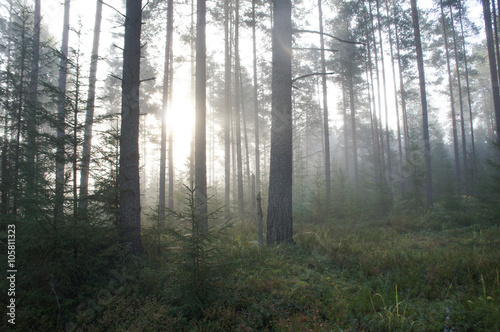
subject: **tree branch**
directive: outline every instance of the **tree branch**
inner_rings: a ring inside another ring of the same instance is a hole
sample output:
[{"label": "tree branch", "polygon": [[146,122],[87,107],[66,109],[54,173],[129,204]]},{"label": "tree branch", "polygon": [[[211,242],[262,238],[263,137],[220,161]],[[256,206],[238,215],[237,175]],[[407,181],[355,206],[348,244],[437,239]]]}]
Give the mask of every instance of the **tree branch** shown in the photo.
[{"label": "tree branch", "polygon": [[316,31],[312,30],[294,29],[293,28],[293,33],[310,33],[321,34],[325,36],[327,36],[336,40],[340,42],[351,44],[363,45],[363,46],[367,45],[365,43],[352,41],[342,39],[337,37],[323,32],[323,33]]},{"label": "tree branch", "polygon": [[126,15],[125,15],[118,10],[114,7],[107,3],[101,0],[100,1],[101,3],[109,7],[115,11],[120,15],[124,17],[125,19],[126,17]]},{"label": "tree branch", "polygon": [[298,80],[304,78],[311,77],[309,76],[326,75],[330,75],[337,74],[333,72],[329,72],[323,73],[318,72],[316,73],[311,73],[300,76],[296,78],[292,79],[292,84]]},{"label": "tree branch", "polygon": [[294,48],[292,49],[299,50],[317,50],[321,51],[322,50],[332,52],[337,52],[340,50],[334,49],[329,49],[313,48]]}]

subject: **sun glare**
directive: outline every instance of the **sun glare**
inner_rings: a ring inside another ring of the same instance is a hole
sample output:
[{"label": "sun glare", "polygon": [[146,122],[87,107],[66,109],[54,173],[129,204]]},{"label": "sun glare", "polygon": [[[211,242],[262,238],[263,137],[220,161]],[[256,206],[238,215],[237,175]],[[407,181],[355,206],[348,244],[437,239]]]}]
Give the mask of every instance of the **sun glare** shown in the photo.
[{"label": "sun glare", "polygon": [[167,116],[167,121],[168,131],[171,131],[173,136],[174,164],[176,169],[181,170],[185,167],[186,161],[190,154],[191,144],[193,136],[195,120],[194,119],[194,107],[192,102],[189,97],[183,94],[174,95],[172,106]]}]

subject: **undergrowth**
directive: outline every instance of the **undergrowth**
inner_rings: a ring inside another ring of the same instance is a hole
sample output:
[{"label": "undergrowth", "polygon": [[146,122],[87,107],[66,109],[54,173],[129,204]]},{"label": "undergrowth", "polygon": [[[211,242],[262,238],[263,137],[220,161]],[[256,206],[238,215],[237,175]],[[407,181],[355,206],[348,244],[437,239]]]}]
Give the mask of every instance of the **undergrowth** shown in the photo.
[{"label": "undergrowth", "polygon": [[[468,208],[473,201],[447,215],[446,208],[438,206],[432,213],[421,216],[394,215],[384,220],[363,220],[347,222],[336,220],[320,223],[302,222],[295,225],[294,245],[284,244],[272,247],[260,247],[257,242],[257,224],[254,220],[241,222],[205,243],[214,255],[206,261],[209,269],[203,289],[211,293],[200,302],[186,302],[181,295],[191,292],[197,287],[189,280],[194,276],[190,262],[193,246],[192,229],[183,231],[179,226],[192,227],[187,216],[177,218],[185,221],[170,231],[144,233],[145,247],[151,249],[142,259],[115,267],[102,287],[81,301],[64,329],[69,331],[291,331],[492,331],[500,329],[500,231],[493,221],[483,217],[480,207],[475,213]],[[213,226],[225,222],[212,220]]]}]

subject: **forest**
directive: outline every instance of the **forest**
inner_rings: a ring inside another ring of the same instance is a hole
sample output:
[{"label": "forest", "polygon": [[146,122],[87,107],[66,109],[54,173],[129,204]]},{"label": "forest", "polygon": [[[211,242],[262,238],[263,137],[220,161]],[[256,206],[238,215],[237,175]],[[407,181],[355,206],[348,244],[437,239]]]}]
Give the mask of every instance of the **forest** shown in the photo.
[{"label": "forest", "polygon": [[2,331],[500,331],[500,0],[114,0],[0,0],[0,232]]}]

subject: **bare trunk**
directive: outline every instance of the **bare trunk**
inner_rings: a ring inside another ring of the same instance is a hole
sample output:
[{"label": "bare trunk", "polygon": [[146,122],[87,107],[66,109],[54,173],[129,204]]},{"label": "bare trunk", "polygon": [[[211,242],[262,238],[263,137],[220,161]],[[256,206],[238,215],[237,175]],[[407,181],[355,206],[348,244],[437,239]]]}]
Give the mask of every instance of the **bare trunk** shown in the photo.
[{"label": "bare trunk", "polygon": [[441,9],[441,13],[443,28],[443,33],[444,43],[446,58],[447,69],[449,84],[449,89],[451,112],[452,128],[453,140],[455,163],[455,177],[457,189],[457,193],[460,194],[461,192],[461,178],[460,159],[459,152],[457,131],[456,124],[456,117],[454,96],[453,85],[452,77],[451,76],[450,59],[447,36],[446,25],[442,0],[440,2]]},{"label": "bare trunk", "polygon": [[258,91],[257,64],[256,28],[255,5],[255,0],[252,0],[252,23],[253,21],[252,30],[253,58],[253,87],[254,109],[254,118],[255,152],[255,166],[256,188],[256,192],[260,193],[261,189],[260,178],[261,178],[260,169],[260,148],[259,125],[259,114]]},{"label": "bare trunk", "polygon": [[119,174],[120,195],[119,234],[121,243],[130,244],[129,253],[136,255],[142,254],[141,223],[140,187],[139,174],[139,117],[140,113],[139,104],[140,69],[141,53],[141,46],[140,42],[142,19],[142,9],[141,0],[127,0],[126,7],[125,30],[123,57],[122,98]]},{"label": "bare trunk", "polygon": [[82,153],[82,162],[80,176],[80,190],[79,209],[86,210],[88,205],[88,189],[90,165],[92,140],[96,92],[97,72],[100,36],[102,16],[102,0],[96,0],[96,11],[94,28],[93,43],[91,58],[89,77],[89,87],[87,99],[86,116],[85,122],[84,137]]},{"label": "bare trunk", "polygon": [[462,18],[461,9],[461,4],[459,4],[459,18],[461,29],[462,43],[464,55],[464,59],[465,75],[467,89],[468,103],[469,115],[471,138],[472,157],[473,175],[473,192],[475,192],[477,183],[477,171],[476,158],[475,145],[474,134],[473,121],[472,108],[470,88],[469,76],[467,59],[465,38],[464,33]]},{"label": "bare trunk", "polygon": [[236,0],[235,27],[235,80],[234,84],[235,90],[235,126],[237,167],[237,178],[238,200],[238,216],[241,220],[244,215],[244,204],[243,181],[243,174],[241,138],[241,116],[240,83],[240,69],[239,46],[239,0]]},{"label": "bare trunk", "polygon": [[[327,97],[328,93],[327,88],[327,79],[326,75],[321,75],[322,82],[323,102],[323,123],[324,145],[324,150],[325,154],[324,159],[325,171],[326,193],[326,198],[327,206],[331,205],[330,204],[331,198],[331,180],[330,153],[329,130],[329,123],[328,102]],[[320,33],[321,65],[321,73],[326,73],[325,56],[324,46],[323,25],[323,15],[322,11],[321,0],[318,0],[319,22]]]},{"label": "bare trunk", "polygon": [[[173,0],[168,0],[167,5],[167,26],[165,50],[163,85],[161,118],[162,122],[161,127],[160,158],[159,197],[159,211],[160,225],[164,224],[163,219],[165,215],[166,199],[166,164],[167,130],[167,123],[171,82],[170,75],[171,77],[171,58],[173,34]],[[170,166],[169,168],[169,174],[170,172]]]},{"label": "bare trunk", "polygon": [[292,5],[290,0],[275,0],[273,13],[274,23],[272,37],[272,116],[269,191],[267,225],[267,243],[270,245],[286,241],[293,242],[292,193],[293,152],[292,135],[293,131],[292,120],[292,99],[291,95],[292,81],[291,75],[292,39],[291,9]]},{"label": "bare trunk", "polygon": [[229,21],[230,23],[229,14],[229,0],[225,0],[224,5],[224,12],[225,18],[224,22],[225,26],[225,90],[224,102],[225,104],[224,123],[224,141],[225,151],[224,155],[225,165],[225,218],[230,219],[230,193],[231,189],[230,184],[231,169],[230,171],[231,159],[231,136],[230,138],[231,126],[232,100],[231,95],[231,54]]},{"label": "bare trunk", "polygon": [[64,20],[62,40],[61,51],[61,57],[59,71],[59,85],[58,83],[59,92],[57,116],[57,137],[56,166],[55,207],[54,215],[56,222],[63,217],[64,201],[65,167],[65,144],[64,140],[66,123],[65,124],[66,90],[66,83],[68,55],[68,49],[70,9],[71,0],[66,0],[64,7]]},{"label": "bare trunk", "polygon": [[[196,41],[196,119],[195,142],[195,197],[197,212],[202,216],[207,214],[207,184],[206,161],[206,34],[205,30],[206,26],[206,0],[197,0],[197,18]],[[208,220],[204,217],[199,228],[204,232],[208,231]]]},{"label": "bare trunk", "polygon": [[412,18],[414,34],[418,68],[420,88],[422,112],[423,122],[422,120],[423,130],[424,150],[426,169],[425,182],[426,180],[426,199],[428,207],[433,207],[433,201],[432,178],[430,144],[428,120],[427,107],[427,103],[423,55],[421,42],[419,22],[418,11],[416,0],[411,0]]}]

